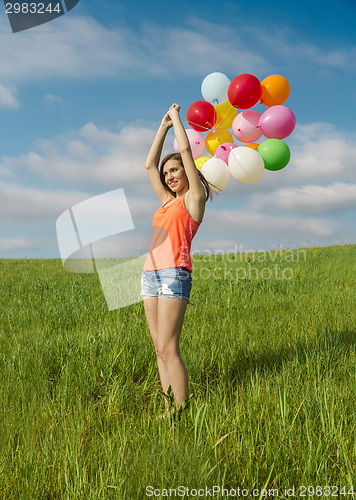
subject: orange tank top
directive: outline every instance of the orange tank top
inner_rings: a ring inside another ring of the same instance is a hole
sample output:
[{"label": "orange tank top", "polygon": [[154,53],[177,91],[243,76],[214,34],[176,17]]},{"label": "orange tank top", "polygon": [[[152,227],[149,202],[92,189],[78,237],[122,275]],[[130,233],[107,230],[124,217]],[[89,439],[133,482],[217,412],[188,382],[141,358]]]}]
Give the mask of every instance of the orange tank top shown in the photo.
[{"label": "orange tank top", "polygon": [[151,246],[143,268],[145,270],[155,270],[173,267],[185,267],[192,273],[192,267],[190,255],[191,242],[197,231],[201,223],[196,222],[190,215],[185,207],[184,200],[185,194],[167,207],[166,205],[171,202],[173,198],[169,200],[160,208],[155,213],[153,217],[153,233]]}]

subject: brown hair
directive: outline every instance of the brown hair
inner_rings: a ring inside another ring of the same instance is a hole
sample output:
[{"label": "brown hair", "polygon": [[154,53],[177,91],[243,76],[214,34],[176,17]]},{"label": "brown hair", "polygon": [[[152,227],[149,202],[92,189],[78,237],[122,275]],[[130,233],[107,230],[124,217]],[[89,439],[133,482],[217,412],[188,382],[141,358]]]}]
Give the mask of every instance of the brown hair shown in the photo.
[{"label": "brown hair", "polygon": [[[184,169],[182,158],[180,153],[171,153],[166,156],[163,159],[160,166],[160,178],[162,183],[167,190],[174,196],[177,194],[171,190],[165,181],[163,170],[165,164],[171,159],[179,161]],[[204,187],[206,194],[206,201],[213,200],[213,191],[210,186],[212,186],[219,191],[222,191],[213,184],[208,182],[202,173],[198,170],[199,177]]]}]

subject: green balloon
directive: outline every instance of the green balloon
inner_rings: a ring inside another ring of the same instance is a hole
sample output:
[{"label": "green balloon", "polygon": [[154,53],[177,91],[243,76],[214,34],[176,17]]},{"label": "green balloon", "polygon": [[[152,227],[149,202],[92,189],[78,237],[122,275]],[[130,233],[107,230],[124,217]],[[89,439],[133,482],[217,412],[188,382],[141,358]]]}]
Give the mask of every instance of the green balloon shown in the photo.
[{"label": "green balloon", "polygon": [[288,163],[291,155],[289,147],[286,143],[279,139],[271,138],[273,139],[268,139],[261,143],[257,149],[258,153],[262,156],[266,170],[275,171],[283,169]]}]

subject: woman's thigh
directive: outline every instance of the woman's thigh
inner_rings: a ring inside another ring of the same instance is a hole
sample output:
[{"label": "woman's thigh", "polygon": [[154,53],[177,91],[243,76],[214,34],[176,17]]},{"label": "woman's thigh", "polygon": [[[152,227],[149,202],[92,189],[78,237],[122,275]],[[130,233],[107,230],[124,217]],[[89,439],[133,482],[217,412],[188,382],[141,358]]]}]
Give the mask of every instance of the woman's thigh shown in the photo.
[{"label": "woman's thigh", "polygon": [[158,335],[158,298],[154,297],[147,296],[147,297],[143,296],[144,307],[145,313],[150,332],[154,344],[156,344]]},{"label": "woman's thigh", "polygon": [[178,345],[188,301],[174,298],[158,298],[158,333],[157,344],[158,348],[166,346],[170,344]]},{"label": "woman's thigh", "polygon": [[174,339],[178,341],[182,329],[185,312],[187,307],[188,301],[174,298],[165,298],[143,297],[144,307],[145,313],[152,339],[156,346],[158,342],[158,338],[165,343]]},{"label": "woman's thigh", "polygon": [[147,320],[153,341],[157,350],[158,344],[162,347],[166,347],[173,342],[177,347],[183,323],[184,317],[190,294],[192,283],[190,272],[184,268],[169,268],[156,271],[144,271],[142,277],[142,283],[141,294],[144,300],[144,306]]}]

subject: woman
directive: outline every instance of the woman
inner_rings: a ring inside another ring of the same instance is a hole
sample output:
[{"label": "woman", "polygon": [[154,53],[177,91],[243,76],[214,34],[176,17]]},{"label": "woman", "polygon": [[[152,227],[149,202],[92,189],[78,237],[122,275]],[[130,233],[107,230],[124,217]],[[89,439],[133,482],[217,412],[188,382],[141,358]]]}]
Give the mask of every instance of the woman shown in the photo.
[{"label": "woman", "polygon": [[[180,407],[188,397],[188,375],[179,351],[179,339],[192,285],[190,252],[191,242],[203,219],[206,201],[212,198],[209,184],[196,167],[193,159],[189,141],[179,115],[180,106],[173,104],[163,119],[150,150],[145,165],[151,183],[163,206],[153,216],[153,234],[151,247],[143,268],[141,293],[143,297],[145,313],[157,355],[157,361],[162,387],[165,395],[171,385],[176,406]],[[173,126],[180,153],[174,153],[164,158],[158,172],[158,167],[165,138],[168,130]]]}]

